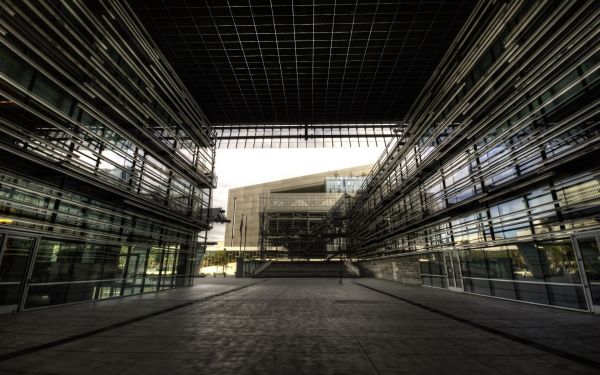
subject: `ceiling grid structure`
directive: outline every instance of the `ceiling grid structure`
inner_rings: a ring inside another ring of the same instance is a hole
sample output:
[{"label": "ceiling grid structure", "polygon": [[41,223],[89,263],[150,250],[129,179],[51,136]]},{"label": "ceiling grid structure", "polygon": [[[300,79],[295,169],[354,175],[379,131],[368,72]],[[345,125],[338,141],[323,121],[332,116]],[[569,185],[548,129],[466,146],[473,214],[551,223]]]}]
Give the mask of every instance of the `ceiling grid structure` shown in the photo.
[{"label": "ceiling grid structure", "polygon": [[233,147],[310,147],[308,140],[322,140],[316,147],[361,145],[370,145],[393,135],[403,122],[404,117],[475,5],[474,0],[326,0],[253,0],[201,1],[179,0],[131,0],[129,4],[165,56],[173,66],[215,127],[221,141],[233,142]]}]

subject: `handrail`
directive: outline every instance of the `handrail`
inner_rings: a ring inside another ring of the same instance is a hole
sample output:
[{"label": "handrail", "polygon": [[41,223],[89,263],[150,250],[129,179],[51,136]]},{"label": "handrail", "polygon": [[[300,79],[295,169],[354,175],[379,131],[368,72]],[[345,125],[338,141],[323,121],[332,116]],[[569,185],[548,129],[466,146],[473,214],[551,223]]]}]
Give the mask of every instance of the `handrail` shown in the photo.
[{"label": "handrail", "polygon": [[560,283],[556,282],[536,281],[527,280],[505,279],[500,279],[484,278],[470,277],[462,276],[462,279],[483,280],[487,281],[510,282],[524,283],[533,284],[550,285],[563,286],[571,286],[580,287],[583,285],[580,283]]}]

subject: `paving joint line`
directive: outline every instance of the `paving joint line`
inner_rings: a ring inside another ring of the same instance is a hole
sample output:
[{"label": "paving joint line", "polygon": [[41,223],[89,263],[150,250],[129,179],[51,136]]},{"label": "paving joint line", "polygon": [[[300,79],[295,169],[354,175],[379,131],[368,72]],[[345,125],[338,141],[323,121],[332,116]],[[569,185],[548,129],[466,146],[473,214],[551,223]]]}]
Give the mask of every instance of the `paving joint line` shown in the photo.
[{"label": "paving joint line", "polygon": [[494,328],[473,321],[468,319],[457,316],[429,306],[424,305],[418,302],[383,291],[373,287],[356,282],[355,284],[387,296],[394,298],[425,310],[465,324],[470,326],[515,342],[552,354],[595,369],[600,369],[600,362],[595,361],[579,355],[565,351],[522,337]]},{"label": "paving joint line", "polygon": [[362,352],[366,357],[377,375],[381,375],[381,373],[370,355],[366,350],[354,332],[343,311],[343,309],[333,302],[334,308],[338,310],[338,315],[341,316],[344,323],[347,327],[349,332],[351,333],[354,340],[355,340]]},{"label": "paving joint line", "polygon": [[7,353],[0,354],[0,362],[48,349],[79,340],[122,327],[160,315],[199,303],[208,301],[218,297],[232,293],[270,280],[269,278],[264,280],[221,292],[195,300],[183,303],[133,318],[81,333],[45,343]]}]

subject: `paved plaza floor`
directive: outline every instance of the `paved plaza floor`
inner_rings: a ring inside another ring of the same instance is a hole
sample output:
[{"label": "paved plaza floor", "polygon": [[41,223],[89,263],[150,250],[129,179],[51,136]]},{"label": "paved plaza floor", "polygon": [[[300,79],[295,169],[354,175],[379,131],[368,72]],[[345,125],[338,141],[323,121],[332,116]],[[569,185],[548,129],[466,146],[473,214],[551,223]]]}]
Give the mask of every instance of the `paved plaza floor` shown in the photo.
[{"label": "paved plaza floor", "polygon": [[197,279],[196,286],[132,297],[25,312],[13,315],[0,315],[0,375],[8,374],[294,374],[600,374],[600,317],[585,313],[525,304],[371,279],[344,280],[343,286],[334,278],[227,279]]}]

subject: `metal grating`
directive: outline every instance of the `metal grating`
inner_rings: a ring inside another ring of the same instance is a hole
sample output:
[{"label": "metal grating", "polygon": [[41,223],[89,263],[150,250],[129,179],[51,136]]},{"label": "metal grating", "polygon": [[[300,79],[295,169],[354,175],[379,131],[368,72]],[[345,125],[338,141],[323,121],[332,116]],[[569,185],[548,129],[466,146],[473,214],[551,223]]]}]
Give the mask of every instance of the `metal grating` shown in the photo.
[{"label": "metal grating", "polygon": [[402,127],[391,123],[367,124],[341,124],[269,125],[254,124],[250,125],[220,125],[214,127],[217,137],[217,148],[323,148],[346,147],[382,147],[398,137]]},{"label": "metal grating", "polygon": [[253,0],[202,1],[184,0],[133,0],[129,3],[163,53],[179,74],[214,125],[273,124],[364,124],[399,122],[424,86],[476,3],[470,0],[356,1],[297,1]]}]

